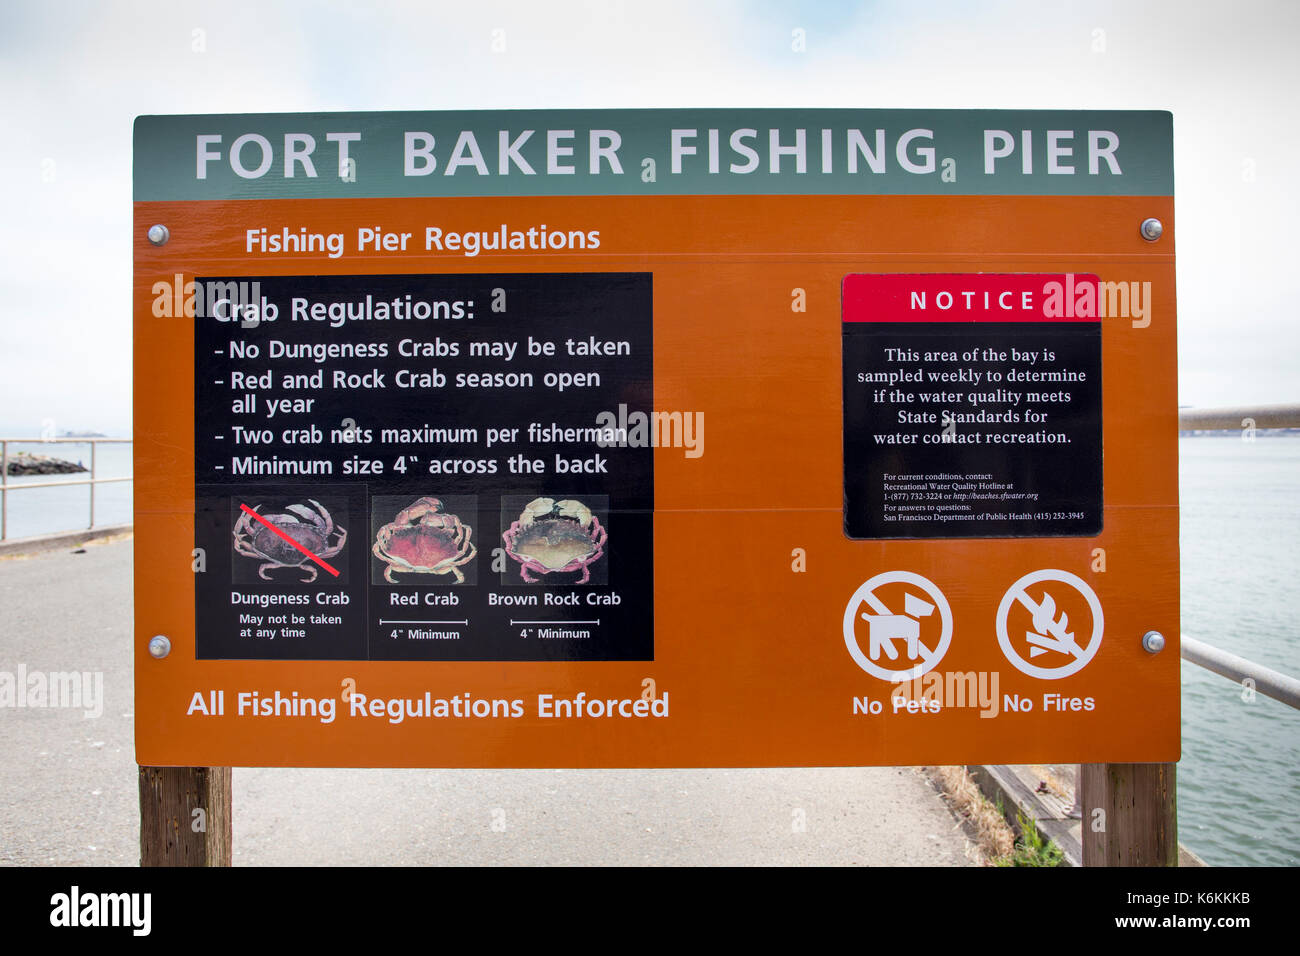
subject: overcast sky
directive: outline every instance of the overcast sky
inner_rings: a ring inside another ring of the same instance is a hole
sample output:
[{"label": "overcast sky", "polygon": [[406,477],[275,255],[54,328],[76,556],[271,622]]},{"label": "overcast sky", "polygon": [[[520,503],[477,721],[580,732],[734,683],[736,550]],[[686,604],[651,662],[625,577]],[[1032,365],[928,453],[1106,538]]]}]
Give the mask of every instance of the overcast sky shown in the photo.
[{"label": "overcast sky", "polygon": [[[1295,301],[1297,188],[1300,4],[1292,2],[962,3],[481,3],[71,3],[6,1],[0,10],[0,418],[2,430],[37,435],[46,419],[63,428],[129,433],[131,421],[131,125],[135,115],[153,113],[574,107],[1150,108],[1172,110],[1175,130],[1181,403],[1200,405],[1300,401],[1294,371],[1300,350]],[[806,30],[806,52],[791,51],[791,32]],[[505,30],[506,53],[492,53],[493,30]]]}]

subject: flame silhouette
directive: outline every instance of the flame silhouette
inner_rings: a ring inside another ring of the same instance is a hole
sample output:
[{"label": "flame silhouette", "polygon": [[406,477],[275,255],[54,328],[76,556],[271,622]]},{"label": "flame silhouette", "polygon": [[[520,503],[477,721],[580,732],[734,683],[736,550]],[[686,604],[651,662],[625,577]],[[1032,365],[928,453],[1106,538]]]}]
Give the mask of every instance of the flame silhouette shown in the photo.
[{"label": "flame silhouette", "polygon": [[1032,620],[1034,629],[1041,634],[1050,636],[1060,639],[1072,639],[1072,634],[1067,632],[1068,622],[1068,615],[1062,611],[1059,621],[1055,619],[1056,604],[1050,593],[1045,591],[1042,599],[1033,613]]}]

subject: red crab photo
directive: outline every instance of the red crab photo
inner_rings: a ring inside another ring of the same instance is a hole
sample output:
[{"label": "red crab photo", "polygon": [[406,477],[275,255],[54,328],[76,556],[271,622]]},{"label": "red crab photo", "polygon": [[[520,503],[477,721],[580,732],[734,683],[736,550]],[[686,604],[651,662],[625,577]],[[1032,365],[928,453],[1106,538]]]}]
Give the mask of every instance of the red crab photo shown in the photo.
[{"label": "red crab photo", "polygon": [[371,499],[372,541],[371,582],[376,585],[433,586],[477,583],[476,556],[477,496],[449,496],[430,493],[398,496],[376,496]]}]

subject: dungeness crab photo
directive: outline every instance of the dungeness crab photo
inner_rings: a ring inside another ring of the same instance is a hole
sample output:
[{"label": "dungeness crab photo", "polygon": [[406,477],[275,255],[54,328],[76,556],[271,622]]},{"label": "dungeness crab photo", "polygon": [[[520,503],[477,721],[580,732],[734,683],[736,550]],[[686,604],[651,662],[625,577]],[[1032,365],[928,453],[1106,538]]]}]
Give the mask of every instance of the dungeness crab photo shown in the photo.
[{"label": "dungeness crab photo", "polygon": [[591,579],[590,565],[602,556],[608,535],[599,520],[586,505],[579,501],[569,499],[557,501],[547,496],[531,500],[503,536],[507,554],[521,565],[520,572],[524,582],[539,583],[541,578],[532,576],[581,571],[582,576],[575,584],[585,584]]},{"label": "dungeness crab photo", "polygon": [[474,559],[477,550],[471,541],[472,529],[457,516],[446,512],[442,500],[432,497],[422,497],[397,513],[393,521],[380,529],[372,549],[374,555],[386,564],[383,577],[390,584],[402,583],[394,578],[394,573],[413,574],[452,575],[458,584],[466,581],[460,568]]},{"label": "dungeness crab photo", "polygon": [[[323,560],[336,556],[343,550],[347,536],[346,530],[336,526],[330,513],[320,502],[309,498],[307,504],[296,503],[288,505],[283,513],[261,513],[261,504],[252,509],[262,520],[258,520],[247,512],[242,512],[233,529],[233,547],[239,555],[264,560],[258,569],[258,577],[268,581],[273,580],[266,572],[282,568],[296,568],[307,573],[300,583],[310,583],[316,580],[318,567],[305,551]],[[292,539],[305,550],[300,550],[281,537],[276,531]]]}]

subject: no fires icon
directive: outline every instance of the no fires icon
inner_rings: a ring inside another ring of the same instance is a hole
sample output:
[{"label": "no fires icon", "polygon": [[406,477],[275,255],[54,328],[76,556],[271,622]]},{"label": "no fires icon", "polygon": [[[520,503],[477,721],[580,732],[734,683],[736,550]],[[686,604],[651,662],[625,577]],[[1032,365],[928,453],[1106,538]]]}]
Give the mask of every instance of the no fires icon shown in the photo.
[{"label": "no fires icon", "polygon": [[1006,592],[997,610],[996,627],[999,644],[1008,661],[1022,673],[1042,679],[1060,679],[1076,673],[1089,663],[1099,649],[1104,631],[1103,611],[1099,598],[1087,583],[1072,573],[1056,569],[1042,569],[1022,576]]}]

